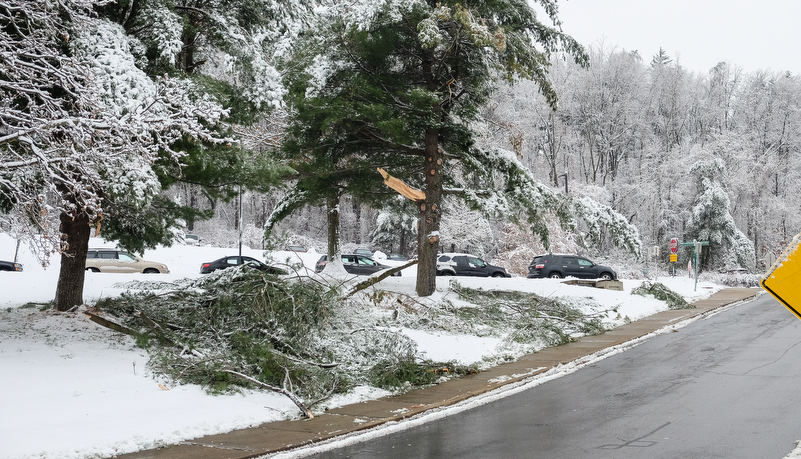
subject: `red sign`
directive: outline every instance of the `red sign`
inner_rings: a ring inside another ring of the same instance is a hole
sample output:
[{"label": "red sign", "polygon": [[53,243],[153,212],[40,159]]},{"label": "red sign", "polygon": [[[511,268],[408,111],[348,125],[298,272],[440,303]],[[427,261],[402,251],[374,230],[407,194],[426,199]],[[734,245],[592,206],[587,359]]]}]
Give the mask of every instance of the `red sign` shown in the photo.
[{"label": "red sign", "polygon": [[679,243],[677,238],[672,238],[670,242],[670,249],[671,253],[677,253]]}]

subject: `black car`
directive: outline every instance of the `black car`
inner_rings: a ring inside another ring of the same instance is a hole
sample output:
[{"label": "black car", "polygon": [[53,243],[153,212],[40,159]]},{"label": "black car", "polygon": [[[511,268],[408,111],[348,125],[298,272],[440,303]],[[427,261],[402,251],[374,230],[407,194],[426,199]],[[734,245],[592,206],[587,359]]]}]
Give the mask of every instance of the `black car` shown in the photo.
[{"label": "black car", "polygon": [[23,271],[23,265],[19,263],[7,261],[0,261],[0,271]]},{"label": "black car", "polygon": [[254,258],[246,256],[227,256],[211,262],[202,263],[200,270],[200,274],[206,274],[214,271],[242,265],[246,265],[266,272],[272,274],[276,274],[280,275],[287,274],[287,272],[279,268],[268,265]]},{"label": "black car", "polygon": [[585,258],[576,255],[568,254],[550,254],[535,257],[529,266],[529,272],[526,278],[556,278],[573,277],[583,279],[592,279],[613,280],[617,279],[617,274],[613,269],[607,266],[599,265]]},{"label": "black car", "polygon": [[461,253],[442,253],[437,260],[437,270],[436,274],[440,276],[456,275],[461,276],[488,277],[512,277],[504,268],[492,265],[473,255]]},{"label": "black car", "polygon": [[[349,274],[360,275],[371,275],[379,271],[392,268],[392,267],[378,263],[368,256],[356,254],[342,254],[341,257],[344,268]],[[322,272],[327,264],[327,255],[323,255],[316,264],[315,269],[316,274]],[[392,275],[395,276],[401,276],[400,270]]]}]

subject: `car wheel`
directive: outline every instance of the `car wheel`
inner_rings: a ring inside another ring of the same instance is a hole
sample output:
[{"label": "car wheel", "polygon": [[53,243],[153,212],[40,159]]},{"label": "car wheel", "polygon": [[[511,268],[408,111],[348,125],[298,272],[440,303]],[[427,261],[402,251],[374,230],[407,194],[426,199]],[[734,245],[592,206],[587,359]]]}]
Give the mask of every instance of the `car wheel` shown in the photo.
[{"label": "car wheel", "polygon": [[600,274],[600,279],[605,281],[609,281],[613,279],[612,275],[609,273],[605,273],[607,272]]},{"label": "car wheel", "polygon": [[156,269],[152,268],[148,268],[143,271],[144,274],[159,274],[159,271]]},{"label": "car wheel", "polygon": [[501,273],[499,273],[497,272],[492,275],[493,278],[499,278],[506,277]]},{"label": "car wheel", "polygon": [[557,279],[562,278],[562,275],[558,272],[553,272],[548,275],[549,278]]},{"label": "car wheel", "polygon": [[453,272],[449,271],[442,271],[438,274],[441,276],[453,276],[454,274]]},{"label": "car wheel", "polygon": [[86,271],[93,272],[99,272],[101,271],[97,268],[87,268]]}]

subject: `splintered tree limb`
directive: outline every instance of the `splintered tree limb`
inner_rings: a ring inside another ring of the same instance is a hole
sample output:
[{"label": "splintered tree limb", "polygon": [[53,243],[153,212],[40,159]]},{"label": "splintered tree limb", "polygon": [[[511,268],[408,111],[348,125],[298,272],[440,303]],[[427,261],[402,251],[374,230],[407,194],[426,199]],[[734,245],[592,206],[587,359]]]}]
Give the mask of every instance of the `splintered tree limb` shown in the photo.
[{"label": "splintered tree limb", "polygon": [[283,388],[276,387],[262,382],[256,379],[241,373],[231,370],[222,370],[228,373],[248,381],[261,387],[284,395],[288,397],[300,410],[302,415],[309,419],[315,418],[311,412],[303,403],[300,399],[291,392]]},{"label": "splintered tree limb", "polygon": [[139,332],[127,327],[102,317],[94,312],[86,309],[83,313],[89,317],[89,319],[98,324],[108,328],[112,330],[138,338],[143,335]]},{"label": "splintered tree limb", "polygon": [[362,290],[374,285],[384,279],[406,268],[418,263],[418,260],[414,259],[405,264],[385,271],[381,275],[368,277],[368,279],[353,286],[348,293],[341,297],[340,299],[345,299]]},{"label": "splintered tree limb", "polygon": [[419,190],[412,188],[402,181],[390,175],[382,168],[377,168],[378,172],[382,175],[385,184],[396,191],[403,196],[409,199],[417,202],[421,202],[425,200],[425,193]]}]

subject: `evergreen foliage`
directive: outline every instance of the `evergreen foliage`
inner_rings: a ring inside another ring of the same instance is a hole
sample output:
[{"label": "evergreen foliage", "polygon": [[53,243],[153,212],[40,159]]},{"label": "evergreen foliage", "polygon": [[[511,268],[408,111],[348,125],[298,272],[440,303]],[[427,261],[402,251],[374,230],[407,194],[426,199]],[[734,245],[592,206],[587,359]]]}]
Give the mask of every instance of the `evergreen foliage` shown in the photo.
[{"label": "evergreen foliage", "polygon": [[668,288],[664,284],[657,282],[644,282],[638,287],[633,289],[631,293],[643,296],[652,296],[658,300],[665,301],[668,305],[669,309],[695,309],[694,305],[690,304],[682,297]]},{"label": "evergreen foliage", "polygon": [[[475,155],[470,124],[489,98],[500,76],[510,81],[529,78],[537,83],[551,106],[556,107],[556,96],[546,74],[551,53],[563,49],[580,63],[587,60],[582,47],[559,29],[540,22],[528,3],[519,0],[500,2],[442,2],[435,6],[423,1],[379,3],[360,1],[329,9],[318,26],[318,33],[303,42],[290,68],[288,103],[293,111],[292,123],[283,150],[289,162],[300,171],[293,200],[302,195],[317,200],[328,197],[329,207],[336,207],[336,199],[343,191],[365,200],[383,202],[392,192],[383,187],[375,168],[380,167],[425,193],[425,202],[420,203],[418,294],[431,295],[443,200],[443,189],[454,182],[454,172],[462,161],[469,161]],[[551,22],[558,24],[555,2],[541,1]]]},{"label": "evergreen foliage", "polygon": [[199,384],[211,391],[230,391],[248,385],[248,380],[233,378],[231,371],[247,375],[264,384],[289,390],[313,405],[315,401],[357,385],[369,385],[397,391],[434,383],[441,379],[475,372],[500,361],[477,362],[470,366],[434,361],[421,356],[414,341],[405,334],[403,328],[452,333],[471,330],[503,339],[504,359],[571,341],[575,336],[602,333],[601,317],[615,311],[601,311],[586,315],[566,299],[546,298],[516,292],[482,291],[451,284],[461,306],[455,307],[451,301],[421,302],[400,294],[370,288],[343,302],[338,291],[309,279],[276,277],[245,266],[218,271],[193,281],[185,280],[175,284],[137,281],[126,283],[127,292],[119,297],[100,300],[95,306],[103,315],[127,328],[151,355],[149,366],[157,373],[178,382]]},{"label": "evergreen foliage", "polygon": [[511,327],[513,331],[505,338],[508,342],[523,345],[540,342],[547,346],[553,346],[570,342],[574,337],[584,335],[595,335],[605,332],[600,318],[615,310],[597,312],[592,315],[586,315],[563,299],[545,298],[535,294],[513,291],[485,291],[454,285],[453,290],[464,300],[478,307],[472,308],[461,308],[454,311],[457,317],[463,317],[470,322],[484,324],[493,329],[503,330]]},{"label": "evergreen foliage", "polygon": [[747,237],[736,226],[730,212],[730,202],[726,190],[721,186],[722,176],[725,172],[725,163],[721,158],[705,157],[698,160],[691,168],[691,172],[698,178],[698,191],[687,226],[687,235],[694,240],[710,242],[702,254],[700,266],[705,269],[715,269],[733,265],[751,268],[755,266],[755,258],[753,246]]}]

